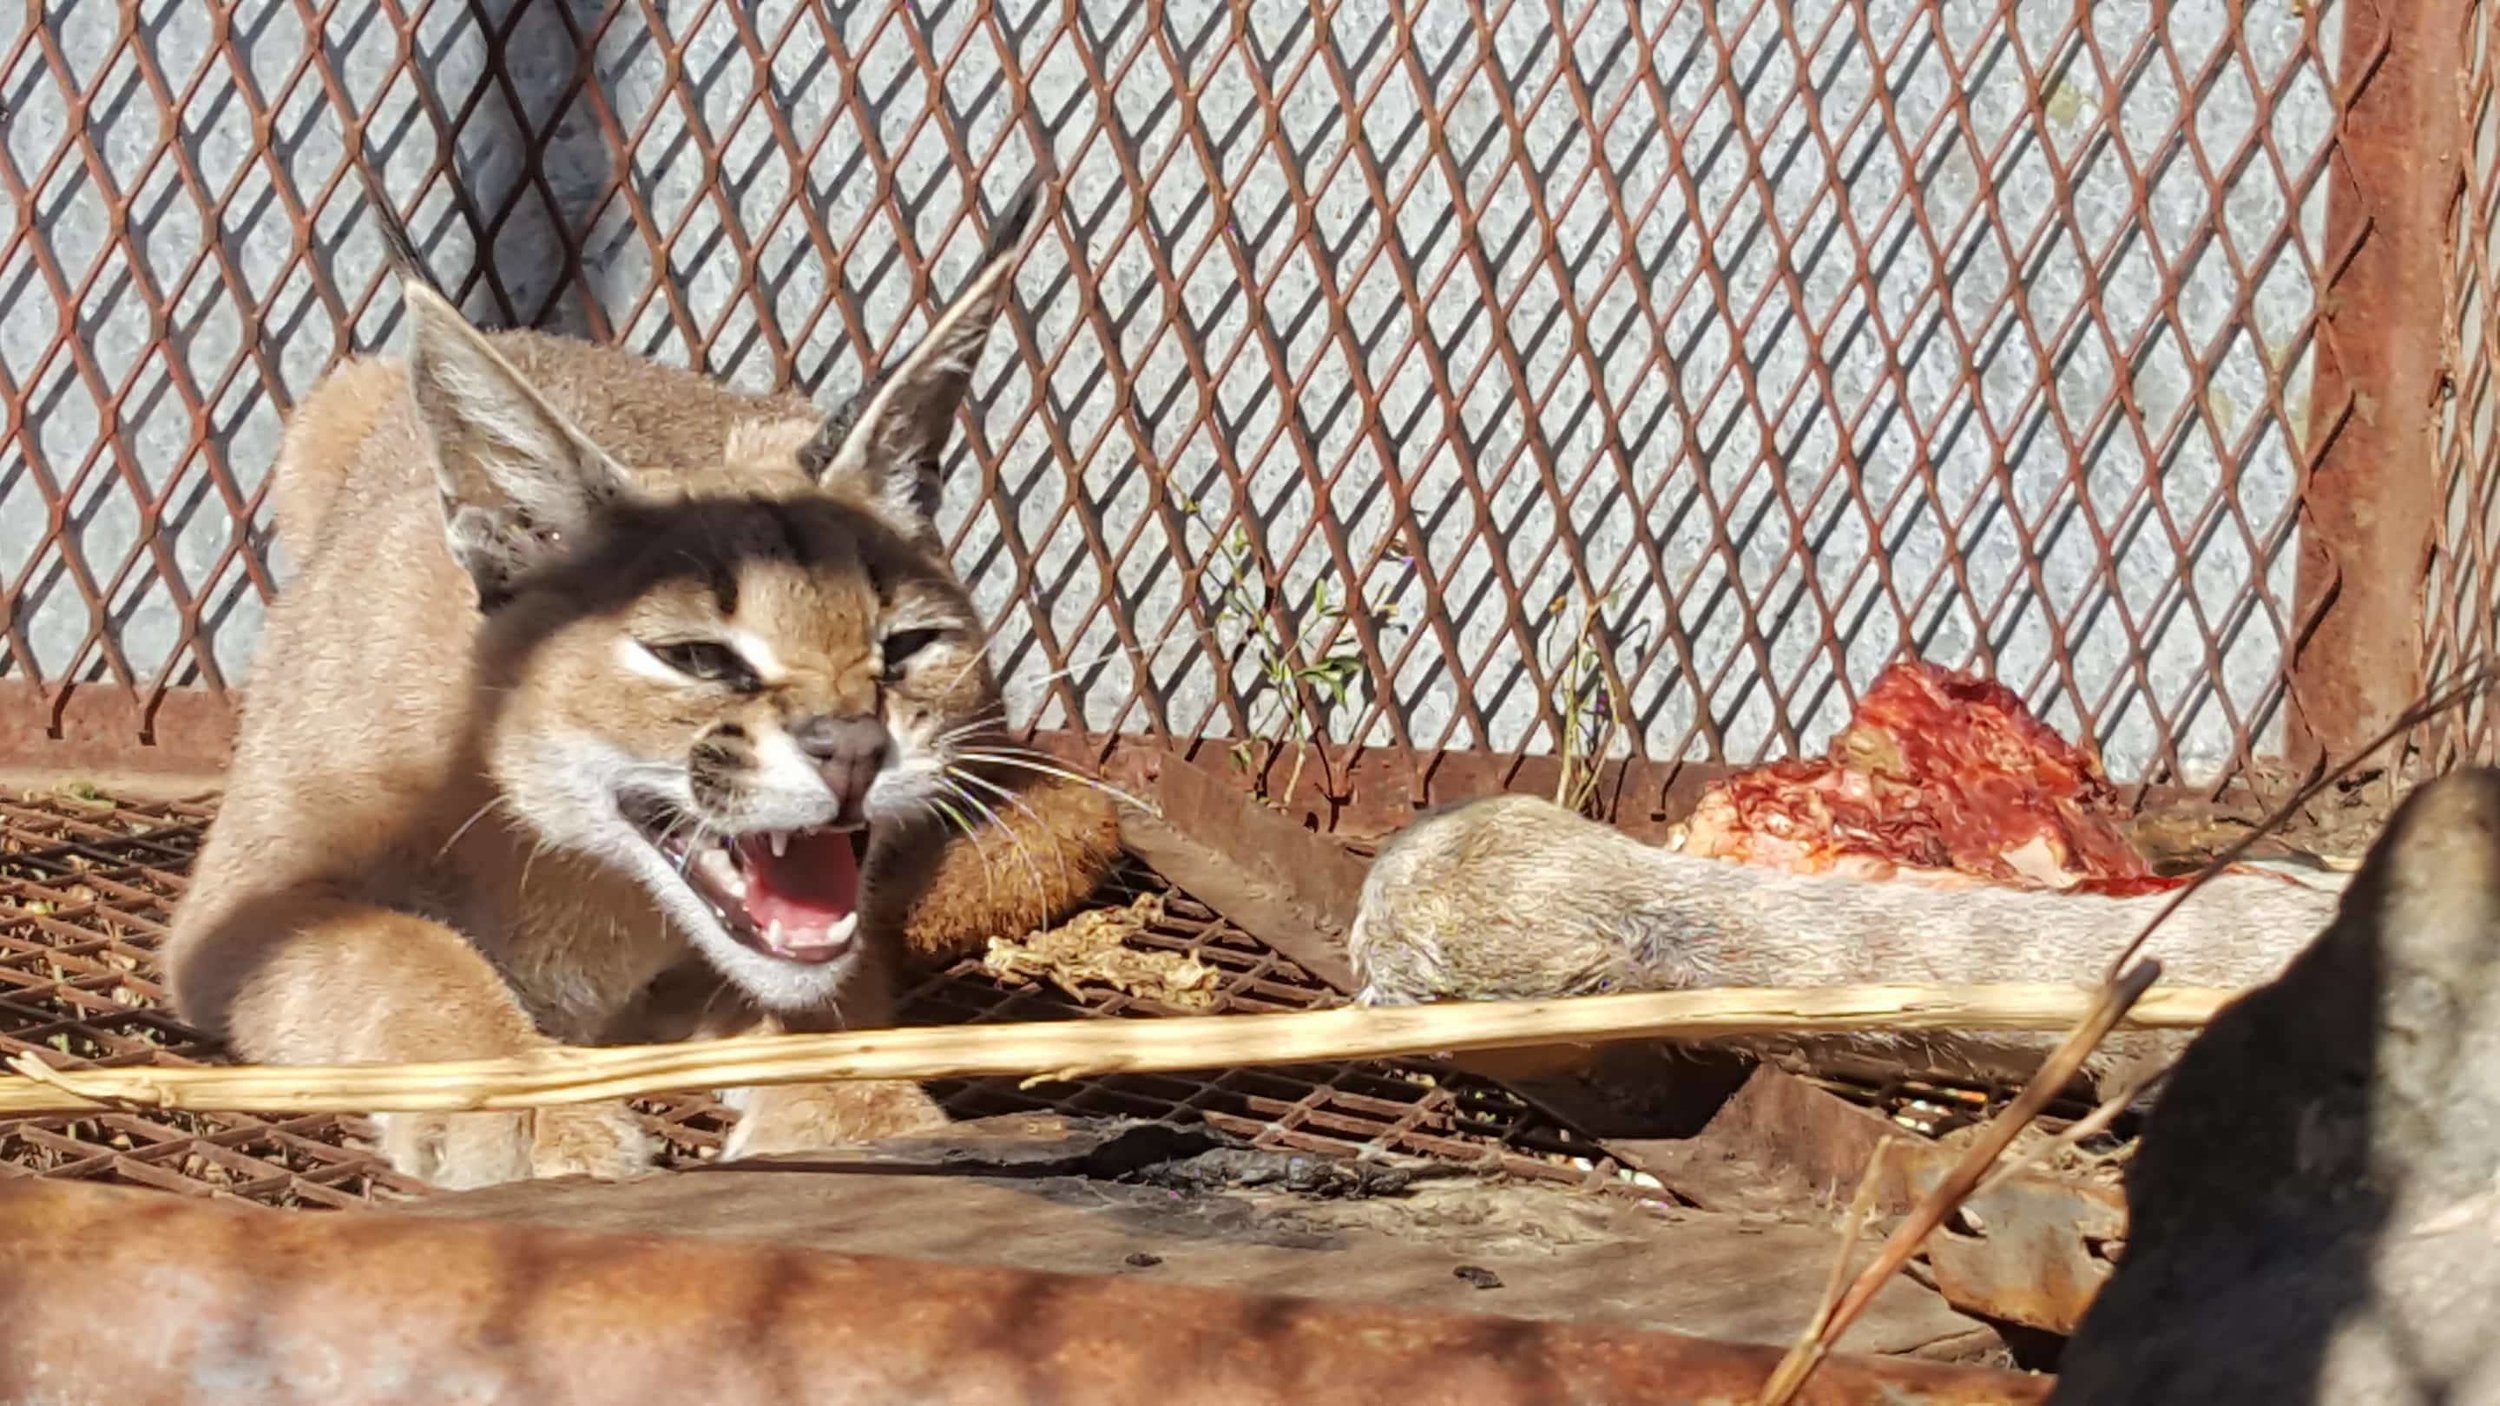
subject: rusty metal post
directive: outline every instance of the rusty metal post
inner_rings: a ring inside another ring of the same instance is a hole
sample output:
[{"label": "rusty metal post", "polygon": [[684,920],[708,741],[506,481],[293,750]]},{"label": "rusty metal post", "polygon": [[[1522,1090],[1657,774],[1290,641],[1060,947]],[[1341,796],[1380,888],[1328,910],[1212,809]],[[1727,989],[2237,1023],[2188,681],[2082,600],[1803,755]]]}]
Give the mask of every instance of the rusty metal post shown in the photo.
[{"label": "rusty metal post", "polygon": [[2424,588],[2439,502],[2437,431],[2446,378],[2443,331],[2450,308],[2446,254],[2454,205],[2463,185],[2465,27],[2474,0],[2383,0],[2346,7],[2339,82],[2343,106],[2328,194],[2327,268],[2309,426],[2312,462],[2302,492],[2290,684],[2293,703],[2291,749],[2296,761],[2351,754],[2416,700],[2424,681]]},{"label": "rusty metal post", "polygon": [[[466,1401],[532,1403],[678,1401],[836,1406],[1050,1402],[1331,1406],[1383,1400],[1485,1404],[1749,1402],[1778,1351],[1593,1324],[1559,1324],[1244,1295],[1151,1282],[792,1250],[765,1244],[586,1234],[489,1221],[431,1221],[365,1213],[286,1214],[114,1188],[24,1180],[0,1192],[0,1400],[74,1403]],[[1817,1402],[2018,1403],[2045,1399],[2045,1378],[1862,1357],[1828,1362],[1802,1400]]]}]

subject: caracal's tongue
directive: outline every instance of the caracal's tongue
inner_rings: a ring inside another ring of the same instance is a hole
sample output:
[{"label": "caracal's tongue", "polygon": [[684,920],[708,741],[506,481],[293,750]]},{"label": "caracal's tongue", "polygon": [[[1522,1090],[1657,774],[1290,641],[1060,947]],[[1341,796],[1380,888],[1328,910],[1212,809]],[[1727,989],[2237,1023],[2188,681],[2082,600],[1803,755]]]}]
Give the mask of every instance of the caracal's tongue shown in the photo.
[{"label": "caracal's tongue", "polygon": [[747,881],[744,904],[749,917],[771,946],[795,956],[847,942],[858,899],[859,876],[849,833],[822,829],[787,834],[782,853],[776,856],[766,835],[745,836],[737,842]]}]

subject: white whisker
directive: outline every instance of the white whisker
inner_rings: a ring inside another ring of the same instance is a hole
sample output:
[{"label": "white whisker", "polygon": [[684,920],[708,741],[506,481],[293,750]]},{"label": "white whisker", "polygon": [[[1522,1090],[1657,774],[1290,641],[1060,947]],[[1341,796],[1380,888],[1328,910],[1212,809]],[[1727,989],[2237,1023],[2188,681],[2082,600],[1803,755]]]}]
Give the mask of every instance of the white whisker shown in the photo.
[{"label": "white whisker", "polygon": [[454,830],[439,849],[435,858],[441,861],[452,849],[486,814],[504,803],[504,796],[499,792],[491,797]]},{"label": "white whisker", "polygon": [[960,754],[967,760],[984,761],[997,765],[1019,768],[1055,777],[1101,792],[1149,814],[1160,814],[1155,807],[1121,789],[1063,766],[1045,754],[1017,747],[1017,755],[989,749],[966,749]]},{"label": "white whisker", "polygon": [[998,832],[1004,836],[1027,870],[1041,913],[1036,923],[1047,922],[1047,890],[1027,848],[1020,837],[1000,819],[996,811],[956,783],[951,774],[946,782],[952,794],[982,814]]},{"label": "white whisker", "polygon": [[[1061,871],[1063,887],[1075,888],[1065,848],[1057,843],[1046,820],[1027,802],[1008,788],[972,772],[949,768],[948,775],[955,781],[980,786],[1031,818],[1038,834],[1052,838],[1052,855]],[[1046,912],[1042,921],[1048,921]]]},{"label": "white whisker", "polygon": [[983,877],[985,902],[996,906],[995,881],[990,868],[986,846],[970,822],[940,797],[932,797],[928,804],[949,819],[973,845],[981,862],[979,866]]}]

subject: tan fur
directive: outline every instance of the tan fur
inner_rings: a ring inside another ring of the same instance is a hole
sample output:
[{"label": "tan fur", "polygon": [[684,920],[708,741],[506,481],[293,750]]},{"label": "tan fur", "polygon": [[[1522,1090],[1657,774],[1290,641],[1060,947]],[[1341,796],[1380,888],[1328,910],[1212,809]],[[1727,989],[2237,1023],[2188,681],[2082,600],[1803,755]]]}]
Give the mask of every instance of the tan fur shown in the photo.
[{"label": "tan fur", "polygon": [[350,359],[321,379],[290,415],[271,480],[270,496],[279,540],[300,559],[318,538],[323,515],[358,457],[359,447],[404,388],[405,368],[393,359]]},{"label": "tan fur", "polygon": [[[1003,253],[957,302],[951,342],[919,348],[888,380],[919,420],[855,427],[790,396],[749,396],[615,350],[528,332],[478,333],[420,287],[408,287],[417,357],[376,357],[342,366],[298,407],[278,455],[273,499],[298,575],[272,612],[247,696],[229,788],[175,922],[166,957],[178,1008],[249,1060],[302,1063],[424,1060],[518,1054],[550,1044],[653,1037],[654,982],[665,976],[708,1015],[707,1031],[876,1025],[889,1020],[895,970],[908,948],[937,960],[1062,916],[1117,859],[1117,815],[1097,790],[1019,765],[995,728],[1000,702],[969,602],[912,504],[931,471],[1005,283]],[[688,913],[656,851],[636,850],[608,787],[667,788],[684,814],[743,813],[758,830],[826,822],[757,819],[816,782],[791,729],[818,716],[881,718],[893,739],[895,818],[872,813],[856,950],[821,969],[759,957]],[[627,1175],[647,1162],[648,1142],[623,1107],[380,1119],[393,1165],[446,1186],[557,1174]],[[917,1087],[772,1090],[747,1099],[737,1152],[788,1150],[901,1130],[939,1116]],[[724,633],[774,666],[749,692],[699,683],[648,661],[641,642]],[[987,783],[967,840],[917,802],[946,762]],[[935,638],[898,663],[880,661],[904,630]],[[872,428],[883,459],[844,440]],[[972,742],[1004,760],[959,755]]]},{"label": "tan fur", "polygon": [[[1988,886],[1941,888],[1915,883],[1794,874],[1655,848],[1538,797],[1503,796],[1468,802],[1418,820],[1384,846],[1368,876],[1348,945],[1368,1003],[1408,1004],[1447,999],[1533,999],[1609,992],[1752,986],[1810,987],[1883,982],[2093,982],[2169,894],[2118,899]],[[2334,917],[2336,894],[2269,875],[2228,875],[2197,891],[2147,946],[2173,984],[2242,987],[2268,980]],[[1944,1075],[2019,1079],[2060,1036],[1961,1032],[1942,1035],[1730,1042],[1786,1062],[1878,1052]],[[2126,1034],[2114,1038],[2094,1074],[2121,1082],[2184,1045],[2184,1037]]]},{"label": "tan fur", "polygon": [[915,861],[935,863],[934,870],[892,892],[920,889],[926,893],[907,913],[892,916],[903,923],[907,962],[914,971],[928,971],[984,952],[992,935],[1016,935],[1050,923],[1097,887],[1121,853],[1118,815],[1097,790],[1047,778],[1022,787],[1015,804],[992,802],[1014,838],[982,832],[978,839],[916,854]]}]

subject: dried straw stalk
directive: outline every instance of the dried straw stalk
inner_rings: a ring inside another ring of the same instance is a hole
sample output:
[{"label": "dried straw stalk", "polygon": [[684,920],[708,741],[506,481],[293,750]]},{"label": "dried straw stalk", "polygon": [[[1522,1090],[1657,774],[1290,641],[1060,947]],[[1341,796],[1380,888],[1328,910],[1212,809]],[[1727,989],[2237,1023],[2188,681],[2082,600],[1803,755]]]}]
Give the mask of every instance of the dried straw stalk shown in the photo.
[{"label": "dried straw stalk", "polygon": [[[55,1069],[26,1054],[7,1062],[21,1077],[0,1077],[0,1116],[130,1107],[269,1113],[519,1109],[722,1087],[850,1080],[1023,1076],[1058,1079],[1115,1073],[1179,1071],[1651,1039],[1699,1040],[1761,1034],[1934,1029],[2053,1031],[2071,1027],[2094,1007],[2095,991],[2079,985],[2007,984],[1721,989],[1538,1001],[1340,1009],[1276,1015],[1103,1020],[773,1036],[612,1048],[557,1047],[522,1057],[404,1065]],[[2138,1029],[2196,1029],[2237,992],[2214,988],[2152,993],[2131,1014]]]}]

